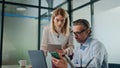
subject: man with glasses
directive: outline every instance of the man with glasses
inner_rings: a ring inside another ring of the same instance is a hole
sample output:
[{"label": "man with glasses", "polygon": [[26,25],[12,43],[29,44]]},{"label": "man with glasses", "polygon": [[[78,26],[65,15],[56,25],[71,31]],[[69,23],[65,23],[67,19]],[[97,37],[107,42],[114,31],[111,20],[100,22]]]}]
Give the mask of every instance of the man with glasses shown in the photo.
[{"label": "man with glasses", "polygon": [[78,47],[76,47],[74,54],[74,56],[72,62],[78,66],[80,65],[80,67],[84,67],[88,66],[88,68],[108,68],[107,59],[108,59],[107,54],[107,52],[104,46],[100,41],[96,39],[91,36],[91,31],[90,26],[88,21],[84,19],[79,19],[73,22],[73,33],[75,38],[78,43],[80,43],[80,46]]},{"label": "man with glasses", "polygon": [[[75,48],[74,53],[74,55],[72,61],[75,66],[75,67],[84,68],[108,68],[107,60],[108,62],[108,60],[106,48],[104,46],[100,41],[96,39],[91,36],[91,31],[89,23],[86,19],[79,19],[73,22],[73,30],[72,32],[76,40],[79,44],[79,46]],[[61,61],[56,61],[57,59],[55,60],[55,58],[53,62],[58,64],[54,64],[57,66],[57,65],[61,66],[61,65],[63,66],[64,65],[65,67],[65,64],[63,64],[60,65],[59,62]]]}]

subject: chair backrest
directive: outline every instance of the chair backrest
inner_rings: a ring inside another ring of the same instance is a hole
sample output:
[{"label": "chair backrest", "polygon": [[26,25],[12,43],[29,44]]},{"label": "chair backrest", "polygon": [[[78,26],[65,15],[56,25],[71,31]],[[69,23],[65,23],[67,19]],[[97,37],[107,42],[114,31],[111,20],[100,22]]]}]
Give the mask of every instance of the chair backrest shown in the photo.
[{"label": "chair backrest", "polygon": [[120,68],[120,64],[110,63],[109,64],[109,68]]}]

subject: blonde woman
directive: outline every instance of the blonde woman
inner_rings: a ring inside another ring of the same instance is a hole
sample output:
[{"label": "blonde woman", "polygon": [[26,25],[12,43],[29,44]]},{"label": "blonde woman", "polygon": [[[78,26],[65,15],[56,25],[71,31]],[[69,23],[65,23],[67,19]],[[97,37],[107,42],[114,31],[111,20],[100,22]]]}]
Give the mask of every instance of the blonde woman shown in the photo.
[{"label": "blonde woman", "polygon": [[73,51],[73,38],[70,32],[69,23],[69,17],[67,13],[64,9],[60,8],[58,8],[54,10],[52,16],[51,17],[51,21],[50,26],[46,26],[43,31],[43,33],[41,45],[41,50],[43,50],[44,51],[46,56],[47,56],[48,50],[47,48],[50,47],[48,44],[61,44],[63,49],[64,49],[64,53],[70,55],[72,55]]}]

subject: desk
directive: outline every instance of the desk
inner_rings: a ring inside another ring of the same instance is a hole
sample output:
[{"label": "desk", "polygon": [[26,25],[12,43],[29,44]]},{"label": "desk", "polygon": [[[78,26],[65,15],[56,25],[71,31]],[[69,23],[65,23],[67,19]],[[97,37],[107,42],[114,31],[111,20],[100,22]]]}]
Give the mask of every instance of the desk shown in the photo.
[{"label": "desk", "polygon": [[[22,68],[18,65],[2,65],[2,68]],[[26,65],[26,68],[27,68],[31,65]]]}]

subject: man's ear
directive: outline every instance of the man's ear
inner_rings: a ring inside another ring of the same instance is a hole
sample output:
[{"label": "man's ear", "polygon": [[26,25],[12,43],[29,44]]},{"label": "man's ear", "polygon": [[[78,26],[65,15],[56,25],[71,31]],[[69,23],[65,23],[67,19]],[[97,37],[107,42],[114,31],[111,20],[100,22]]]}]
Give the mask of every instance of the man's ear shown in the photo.
[{"label": "man's ear", "polygon": [[90,33],[91,29],[89,27],[87,30],[88,35]]}]

